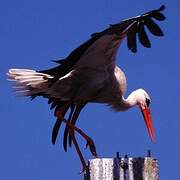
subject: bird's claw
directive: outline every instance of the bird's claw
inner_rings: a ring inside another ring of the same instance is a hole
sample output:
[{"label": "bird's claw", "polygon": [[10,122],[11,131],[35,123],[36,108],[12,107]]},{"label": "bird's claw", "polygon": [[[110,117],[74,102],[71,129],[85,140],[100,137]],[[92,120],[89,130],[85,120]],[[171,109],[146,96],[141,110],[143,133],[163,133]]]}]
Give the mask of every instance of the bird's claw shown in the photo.
[{"label": "bird's claw", "polygon": [[89,166],[87,165],[85,166],[83,166],[82,170],[78,173],[80,174],[85,173],[86,171],[86,174],[89,170]]},{"label": "bird's claw", "polygon": [[91,152],[94,157],[97,157],[97,154],[95,145],[93,141],[90,137],[88,137],[87,142],[85,148],[87,149],[89,145],[89,148]]},{"label": "bird's claw", "polygon": [[85,149],[87,149],[89,145],[88,142],[86,142]]}]

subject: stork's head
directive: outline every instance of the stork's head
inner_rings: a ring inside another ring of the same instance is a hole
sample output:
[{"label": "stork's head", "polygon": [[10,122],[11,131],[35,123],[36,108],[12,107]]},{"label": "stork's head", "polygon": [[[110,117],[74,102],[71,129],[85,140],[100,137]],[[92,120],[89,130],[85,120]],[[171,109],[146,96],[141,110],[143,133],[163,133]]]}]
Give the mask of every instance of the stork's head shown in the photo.
[{"label": "stork's head", "polygon": [[150,101],[150,97],[146,91],[142,89],[138,89],[134,91],[129,95],[128,99],[127,97],[127,101],[130,105],[131,106],[138,105],[141,111],[146,125],[148,130],[148,132],[152,141],[154,141],[154,129],[152,124],[152,120],[150,112],[150,108],[149,108],[151,100]]}]

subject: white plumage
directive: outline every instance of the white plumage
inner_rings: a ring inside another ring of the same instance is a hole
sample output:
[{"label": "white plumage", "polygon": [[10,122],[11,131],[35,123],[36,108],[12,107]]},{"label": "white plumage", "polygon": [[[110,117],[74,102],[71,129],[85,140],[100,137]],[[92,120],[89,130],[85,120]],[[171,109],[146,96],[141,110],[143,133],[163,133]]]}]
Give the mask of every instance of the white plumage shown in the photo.
[{"label": "white plumage", "polygon": [[17,92],[21,94],[22,95],[26,96],[30,96],[37,93],[42,92],[42,89],[46,90],[48,87],[48,80],[52,78],[54,78],[53,77],[47,74],[41,73],[36,72],[35,70],[25,69],[9,69],[8,74],[7,72],[8,78],[8,80],[13,81],[15,82],[15,86],[12,88],[15,88]]}]

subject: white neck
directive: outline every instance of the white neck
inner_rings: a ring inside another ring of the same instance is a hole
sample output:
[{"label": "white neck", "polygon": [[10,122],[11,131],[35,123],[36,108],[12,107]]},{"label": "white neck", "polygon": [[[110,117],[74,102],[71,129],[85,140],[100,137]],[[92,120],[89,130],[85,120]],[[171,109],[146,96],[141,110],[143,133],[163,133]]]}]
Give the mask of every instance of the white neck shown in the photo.
[{"label": "white neck", "polygon": [[123,96],[123,100],[124,102],[123,103],[126,108],[128,109],[136,105],[137,103],[137,99],[135,98],[136,96],[135,97],[133,92],[125,99]]},{"label": "white neck", "polygon": [[132,107],[138,104],[140,104],[144,102],[145,102],[146,97],[149,97],[147,93],[142,89],[138,89],[134,91],[125,99],[123,96],[121,100],[117,102],[112,105],[113,109],[117,110],[118,111],[123,111],[127,110]]}]

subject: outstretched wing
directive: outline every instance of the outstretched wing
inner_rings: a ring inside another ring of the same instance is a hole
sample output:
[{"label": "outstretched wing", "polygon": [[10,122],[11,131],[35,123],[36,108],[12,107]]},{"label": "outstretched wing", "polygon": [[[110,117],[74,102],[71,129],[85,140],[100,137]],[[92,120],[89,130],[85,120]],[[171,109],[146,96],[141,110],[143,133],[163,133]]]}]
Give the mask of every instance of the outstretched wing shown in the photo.
[{"label": "outstretched wing", "polygon": [[[151,44],[147,34],[145,28],[149,30],[153,35],[158,36],[163,36],[163,33],[159,26],[154,22],[154,19],[159,21],[163,21],[166,17],[160,12],[165,9],[165,6],[161,6],[159,9],[153,10],[146,13],[145,14],[128,19],[116,24],[110,25],[110,27],[106,29],[101,32],[99,32],[92,34],[90,39],[71,52],[65,59],[54,61],[60,65],[51,69],[40,71],[39,72],[48,74],[54,77],[54,81],[64,76],[70,72],[73,68],[86,67],[92,67],[94,68],[111,65],[114,65],[117,52],[120,44],[125,37],[127,37],[127,45],[128,49],[135,53],[137,52],[137,38],[141,44],[147,48],[151,48]],[[58,99],[50,98],[43,94],[38,94],[50,99],[49,100],[50,105],[51,103],[51,108],[57,107],[55,109],[61,108],[66,102],[61,101]],[[52,138],[52,142],[55,143],[58,131],[60,127],[61,123],[57,120],[53,129]],[[66,151],[67,145],[67,127],[64,134],[64,148]],[[68,109],[73,107],[73,103],[67,107],[63,115],[65,115]],[[70,115],[71,118],[71,112]]]},{"label": "outstretched wing", "polygon": [[73,68],[78,67],[100,67],[115,63],[115,58],[120,44],[125,37],[127,37],[127,43],[128,49],[132,51],[133,53],[137,52],[137,35],[139,41],[144,47],[149,48],[151,47],[151,44],[145,29],[146,27],[154,36],[163,36],[163,33],[159,26],[154,22],[154,19],[162,22],[165,18],[161,11],[165,9],[165,6],[161,6],[159,9],[153,10],[146,13],[142,15],[127,19],[119,23],[110,25],[110,27],[106,29],[101,32],[99,32],[92,34],[90,39],[71,52],[65,59],[54,61],[60,65],[54,68],[46,70],[40,72],[49,74],[55,77],[59,78],[65,75],[70,72]]}]

